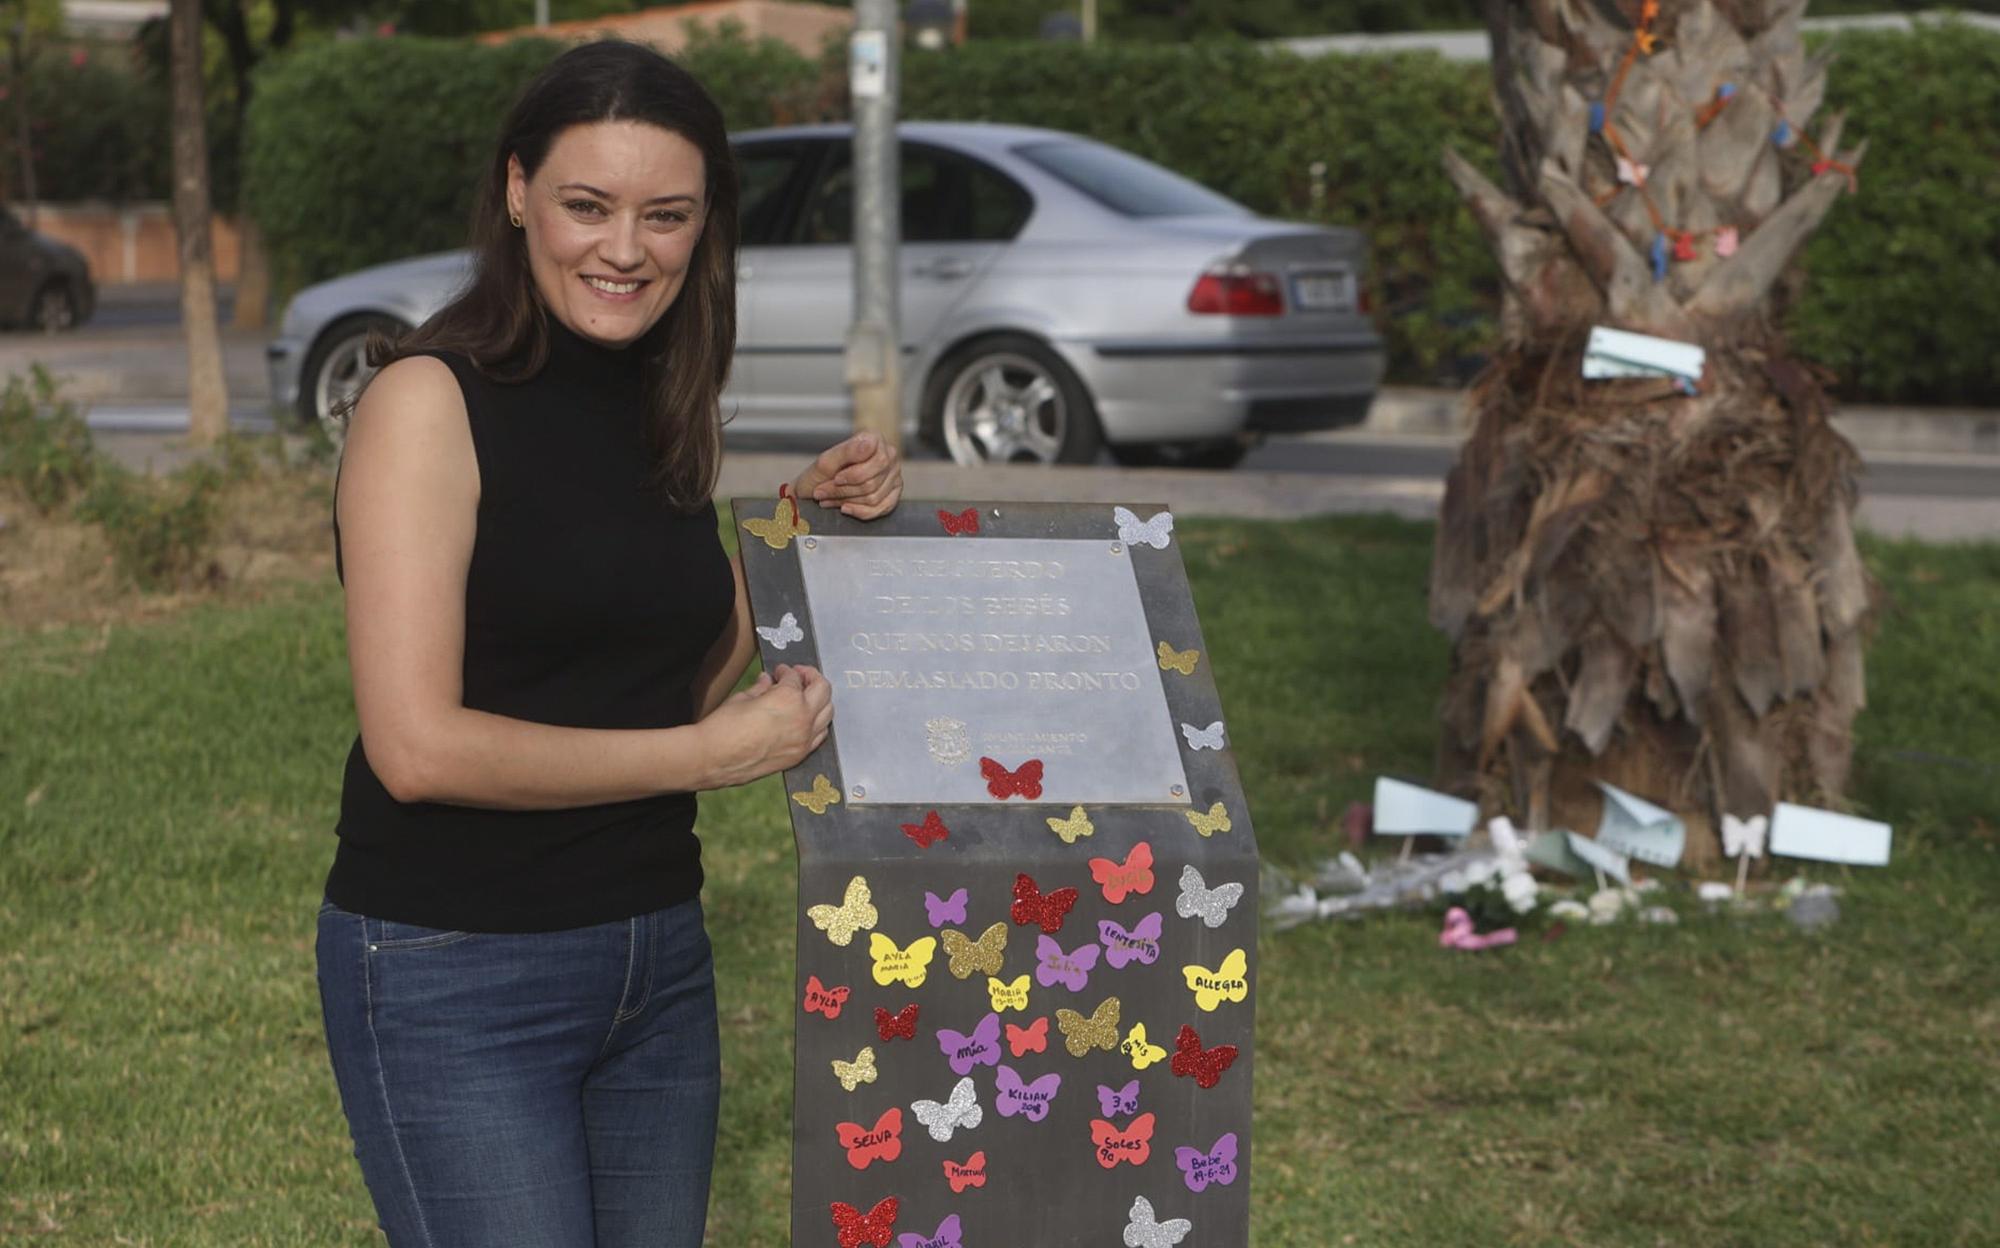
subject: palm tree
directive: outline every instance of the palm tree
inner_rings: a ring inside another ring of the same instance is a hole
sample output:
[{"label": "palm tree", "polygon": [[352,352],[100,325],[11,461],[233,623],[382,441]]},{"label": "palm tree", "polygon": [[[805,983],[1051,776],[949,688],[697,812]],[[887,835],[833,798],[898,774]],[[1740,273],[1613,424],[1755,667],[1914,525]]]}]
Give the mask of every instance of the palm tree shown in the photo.
[{"label": "palm tree", "polygon": [[[1476,423],[1448,480],[1431,581],[1431,618],[1455,643],[1444,708],[1443,768],[1464,786],[1542,827],[1594,828],[1598,778],[1651,798],[1690,819],[1689,866],[1713,863],[1720,814],[1764,814],[1781,798],[1834,800],[1846,784],[1853,719],[1864,703],[1863,644],[1873,591],[1851,535],[1858,456],[1830,425],[1822,372],[1790,355],[1779,325],[1791,259],[1852,181],[1863,150],[1841,151],[1838,114],[1810,134],[1830,58],[1807,51],[1798,28],[1806,0],[1484,0],[1503,135],[1504,191],[1452,151],[1445,168],[1489,238],[1504,277],[1503,348],[1470,393]],[[1692,395],[1668,377],[1583,380],[1580,366],[1590,328],[1602,325],[1701,345],[1707,364]]]}]

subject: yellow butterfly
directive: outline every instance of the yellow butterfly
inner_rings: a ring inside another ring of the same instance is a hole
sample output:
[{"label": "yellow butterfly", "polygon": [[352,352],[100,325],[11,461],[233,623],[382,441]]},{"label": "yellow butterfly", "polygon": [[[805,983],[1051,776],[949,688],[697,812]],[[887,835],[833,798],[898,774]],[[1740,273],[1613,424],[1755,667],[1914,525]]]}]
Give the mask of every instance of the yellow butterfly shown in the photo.
[{"label": "yellow butterfly", "polygon": [[850,880],[841,905],[819,904],[809,908],[808,917],[818,929],[826,932],[831,942],[840,946],[848,946],[857,930],[872,929],[877,922],[878,912],[871,902],[872,894],[864,877],[857,875]]},{"label": "yellow butterfly", "polygon": [[1184,815],[1199,834],[1206,838],[1217,832],[1230,832],[1233,826],[1224,805],[1218,801],[1212,805],[1207,815],[1193,810],[1183,811]]},{"label": "yellow butterfly", "polygon": [[1130,1057],[1134,1069],[1142,1071],[1154,1063],[1165,1060],[1169,1055],[1163,1047],[1149,1043],[1144,1022],[1136,1022],[1120,1046],[1122,1052]]},{"label": "yellow butterfly", "polygon": [[871,935],[870,954],[873,964],[873,978],[878,985],[886,986],[900,980],[912,988],[921,987],[927,976],[927,970],[937,947],[937,938],[926,936],[915,940],[906,948],[899,948],[893,940],[877,931]]},{"label": "yellow butterfly", "polygon": [[996,974],[1002,969],[1004,952],[1007,941],[1007,925],[1003,922],[995,922],[974,942],[959,931],[947,928],[942,934],[943,946],[949,957],[949,971],[959,979],[967,978],[977,971],[992,975]]},{"label": "yellow butterfly", "polygon": [[845,1091],[852,1092],[862,1083],[873,1083],[878,1079],[873,1046],[864,1046],[852,1063],[833,1058],[831,1065],[838,1080]]},{"label": "yellow butterfly", "polygon": [[840,794],[825,774],[817,774],[814,779],[813,788],[809,791],[795,791],[791,793],[792,800],[811,811],[814,815],[823,815],[831,805],[836,804],[840,801]]},{"label": "yellow butterfly", "polygon": [[1114,996],[1106,998],[1088,1018],[1072,1010],[1060,1008],[1056,1011],[1058,1025],[1065,1037],[1066,1047],[1072,1056],[1083,1057],[1094,1047],[1108,1051],[1113,1050],[1119,1044],[1118,1027],[1121,1006],[1119,999]]},{"label": "yellow butterfly", "polygon": [[1204,1011],[1213,1011],[1223,1002],[1242,1002],[1247,996],[1247,955],[1241,947],[1231,951],[1223,960],[1219,969],[1211,970],[1195,963],[1182,967],[1187,987],[1194,992],[1197,1006]]},{"label": "yellow butterfly", "polygon": [[1083,807],[1079,805],[1074,807],[1068,818],[1050,817],[1045,819],[1051,831],[1061,838],[1064,843],[1072,845],[1079,839],[1093,835],[1095,830],[1094,825],[1087,815]]},{"label": "yellow butterfly", "polygon": [[1003,1012],[1011,1008],[1025,1012],[1027,1007],[1029,983],[1029,974],[1023,973],[1010,983],[989,975],[987,983],[992,1009],[996,1012]]},{"label": "yellow butterfly", "polygon": [[1196,649],[1177,651],[1167,642],[1163,640],[1158,643],[1157,652],[1159,669],[1163,671],[1178,671],[1184,676],[1192,674],[1200,658],[1200,651]]},{"label": "yellow butterfly", "polygon": [[743,527],[762,540],[773,550],[784,550],[795,536],[804,536],[810,534],[810,528],[800,515],[795,500],[789,497],[781,497],[778,501],[772,519],[751,518],[743,523]]}]

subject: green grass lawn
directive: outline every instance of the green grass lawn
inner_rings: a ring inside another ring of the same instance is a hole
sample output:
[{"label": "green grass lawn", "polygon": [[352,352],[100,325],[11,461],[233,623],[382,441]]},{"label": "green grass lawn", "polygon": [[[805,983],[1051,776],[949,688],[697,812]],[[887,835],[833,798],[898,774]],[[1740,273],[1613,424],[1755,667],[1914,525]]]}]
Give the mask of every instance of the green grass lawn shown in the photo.
[{"label": "green grass lawn", "polygon": [[[1891,596],[1871,658],[1872,704],[1861,724],[1856,799],[1896,827],[1896,863],[1880,871],[1814,870],[1846,888],[1838,926],[1811,937],[1778,920],[1700,917],[1675,928],[1584,928],[1482,957],[1440,952],[1431,915],[1267,933],[1263,942],[1253,1220],[1258,1245],[1989,1244],[2000,1238],[2000,912],[2000,548],[1873,544],[1867,553]],[[337,591],[320,585],[126,628],[0,634],[0,1244],[361,1245],[378,1241],[324,1056],[312,970],[312,927],[351,723]],[[1335,851],[1340,812],[1382,772],[1429,773],[1446,645],[1423,621],[1430,527],[1352,518],[1288,524],[1186,523],[1182,542],[1265,856],[1295,871]],[[711,1242],[747,1248],[786,1242],[793,858],[784,800],[774,782],[705,798],[702,823],[726,1037],[724,1114],[711,1221]]]}]

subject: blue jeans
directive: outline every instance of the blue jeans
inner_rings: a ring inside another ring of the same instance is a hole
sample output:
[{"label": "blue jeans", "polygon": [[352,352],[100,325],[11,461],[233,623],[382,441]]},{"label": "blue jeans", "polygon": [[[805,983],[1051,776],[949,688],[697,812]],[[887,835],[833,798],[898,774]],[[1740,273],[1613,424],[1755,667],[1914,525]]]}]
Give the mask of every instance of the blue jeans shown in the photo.
[{"label": "blue jeans", "polygon": [[589,928],[533,934],[488,934],[438,930],[357,915],[326,902],[318,917],[318,977],[331,1062],[364,1178],[392,1248],[695,1248],[703,1238],[719,1093],[719,1055],[711,951],[697,900],[651,914]]}]

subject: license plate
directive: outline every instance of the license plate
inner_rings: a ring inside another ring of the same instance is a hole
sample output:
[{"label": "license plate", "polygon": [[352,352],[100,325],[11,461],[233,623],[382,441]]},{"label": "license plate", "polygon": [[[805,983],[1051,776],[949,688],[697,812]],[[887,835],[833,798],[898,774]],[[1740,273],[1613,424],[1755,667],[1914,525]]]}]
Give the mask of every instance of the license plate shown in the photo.
[{"label": "license plate", "polygon": [[1292,280],[1294,305],[1303,310],[1319,310],[1352,307],[1351,277],[1343,272],[1296,274]]}]

